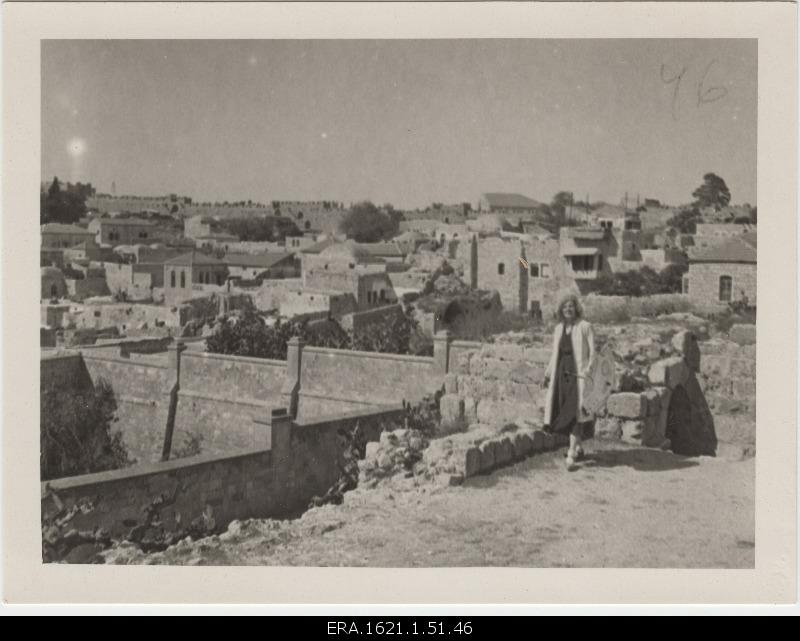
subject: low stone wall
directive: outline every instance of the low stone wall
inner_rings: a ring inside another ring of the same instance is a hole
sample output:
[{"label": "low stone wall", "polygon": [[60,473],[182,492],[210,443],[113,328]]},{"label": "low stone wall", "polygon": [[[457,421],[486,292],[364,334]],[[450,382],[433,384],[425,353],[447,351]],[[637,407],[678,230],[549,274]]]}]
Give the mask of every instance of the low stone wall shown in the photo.
[{"label": "low stone wall", "polygon": [[73,512],[68,527],[87,532],[102,527],[114,538],[126,538],[136,541],[161,538],[165,532],[186,532],[195,521],[202,532],[223,530],[233,519],[284,517],[305,509],[313,497],[324,494],[339,478],[349,438],[357,426],[362,440],[375,441],[383,430],[394,430],[403,424],[403,408],[394,407],[379,411],[360,412],[308,421],[293,422],[284,410],[274,410],[252,424],[259,441],[259,447],[220,455],[205,455],[50,481],[41,484],[41,505],[43,521],[49,522]]},{"label": "low stone wall", "polygon": [[445,380],[445,394],[439,402],[444,422],[455,422],[463,418],[468,423],[531,421],[541,423],[544,409],[545,392],[541,387],[550,354],[549,348],[539,344],[490,343],[482,344],[478,343],[454,342],[451,353],[452,367]]},{"label": "low stone wall", "polygon": [[122,433],[124,443],[130,456],[141,463],[153,462],[161,459],[170,402],[170,392],[175,381],[167,359],[161,356],[130,358],[119,356],[120,346],[114,345],[82,350],[82,358],[91,380],[95,382],[101,378],[109,382],[114,392],[117,408],[117,420],[111,428]]},{"label": "low stone wall", "polygon": [[[644,326],[631,326],[624,328],[595,328],[597,347],[607,344],[613,349],[617,360],[617,385],[604,410],[598,413],[596,427],[597,436],[622,439],[652,447],[668,446],[684,454],[714,454],[717,442],[712,415],[697,375],[701,370],[701,354],[695,334],[655,325],[649,329],[653,336],[641,338]],[[542,385],[551,349],[550,345],[534,342],[528,336],[523,343],[503,342],[479,345],[451,346],[452,367],[445,379],[445,395],[439,400],[443,423],[542,425],[546,392]],[[680,397],[673,402],[675,391]]]},{"label": "low stone wall", "polygon": [[[114,538],[141,538],[135,528],[156,529],[166,533],[188,528],[195,519],[202,519],[203,529],[212,530],[224,526],[232,520],[270,514],[277,509],[277,491],[271,451],[262,449],[255,451],[231,453],[224,456],[205,456],[143,465],[125,469],[55,480],[42,484],[42,519],[47,521],[76,507],[84,506],[70,522],[70,527],[82,531],[103,528]],[[148,522],[147,515],[148,507],[157,511],[157,526]]]},{"label": "low stone wall", "polygon": [[200,439],[201,452],[220,454],[231,450],[256,447],[259,437],[253,421],[265,417],[271,408],[284,405],[281,392],[286,376],[286,362],[274,360],[223,355],[187,350],[181,356],[178,398],[172,443],[177,449],[192,439]]},{"label": "low stone wall", "polygon": [[439,371],[435,358],[332,349],[304,346],[302,350],[299,385],[299,399],[300,417],[306,417],[343,412],[373,406],[396,404],[404,400],[414,402],[435,391],[442,386],[444,372]]},{"label": "low stone wall", "polygon": [[745,413],[754,417],[756,410],[756,345],[745,342],[741,344],[732,340],[718,338],[700,343],[702,359],[699,379],[703,389],[714,412],[722,414],[737,413]]}]

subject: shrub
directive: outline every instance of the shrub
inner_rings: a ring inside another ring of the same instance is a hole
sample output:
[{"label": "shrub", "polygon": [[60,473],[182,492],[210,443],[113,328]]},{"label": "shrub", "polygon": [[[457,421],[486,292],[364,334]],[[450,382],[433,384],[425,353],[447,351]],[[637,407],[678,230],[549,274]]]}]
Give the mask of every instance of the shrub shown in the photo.
[{"label": "shrub", "polygon": [[40,471],[42,480],[97,472],[125,467],[135,462],[130,460],[120,432],[111,433],[111,426],[116,420],[117,407],[112,386],[101,378],[94,387],[79,392],[58,390],[44,391],[41,396],[40,441]]},{"label": "shrub", "polygon": [[268,327],[261,317],[251,312],[245,312],[242,316],[224,323],[218,332],[207,338],[206,347],[208,352],[282,360],[287,358],[287,343],[291,337],[297,336],[312,346],[386,353],[423,355],[428,352],[432,355],[432,344],[424,338],[415,320],[406,314],[399,314],[379,323],[373,323],[355,333],[344,329],[335,320],[310,324],[306,321],[279,321]]}]

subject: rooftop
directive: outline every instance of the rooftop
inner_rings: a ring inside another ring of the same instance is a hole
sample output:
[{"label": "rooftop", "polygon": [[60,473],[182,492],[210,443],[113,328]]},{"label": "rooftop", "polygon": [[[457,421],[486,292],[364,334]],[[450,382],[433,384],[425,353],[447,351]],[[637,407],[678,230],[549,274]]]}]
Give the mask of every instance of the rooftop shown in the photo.
[{"label": "rooftop", "polygon": [[747,263],[757,264],[757,240],[755,231],[734,237],[718,246],[705,249],[701,249],[693,253],[690,257],[691,262]]},{"label": "rooftop", "polygon": [[82,234],[92,236],[96,234],[87,229],[74,225],[55,223],[49,223],[41,226],[41,233],[60,234]]},{"label": "rooftop", "polygon": [[291,258],[294,254],[290,252],[273,252],[262,254],[230,253],[225,255],[223,259],[224,263],[232,266],[269,268],[287,259]]},{"label": "rooftop", "polygon": [[543,204],[535,200],[521,194],[513,193],[484,193],[483,197],[488,203],[491,208],[512,209],[518,208],[535,209],[543,207]]},{"label": "rooftop", "polygon": [[213,256],[195,252],[193,251],[173,258],[164,262],[165,265],[191,266],[196,265],[217,265],[224,266],[227,264]]}]

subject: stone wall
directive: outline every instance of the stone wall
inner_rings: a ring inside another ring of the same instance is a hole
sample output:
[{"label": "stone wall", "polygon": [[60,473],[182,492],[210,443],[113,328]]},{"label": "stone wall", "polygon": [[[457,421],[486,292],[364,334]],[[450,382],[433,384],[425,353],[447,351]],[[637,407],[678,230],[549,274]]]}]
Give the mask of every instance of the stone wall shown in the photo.
[{"label": "stone wall", "polygon": [[267,415],[271,408],[283,405],[281,392],[286,376],[286,361],[241,357],[186,350],[180,358],[180,385],[172,443],[178,448],[192,438],[200,438],[201,452],[220,454],[233,450],[256,447],[259,437],[253,421]]},{"label": "stone wall", "polygon": [[549,348],[542,344],[484,343],[454,342],[451,361],[453,365],[445,380],[445,396],[439,401],[444,422],[456,422],[463,418],[467,423],[482,422],[530,422],[541,424],[544,410],[545,392],[541,387],[550,353]]},{"label": "stone wall", "polygon": [[[234,519],[285,517],[305,509],[313,497],[324,494],[339,478],[350,436],[357,425],[362,439],[376,441],[383,430],[394,430],[402,425],[403,408],[390,408],[379,412],[372,411],[294,423],[282,409],[274,411],[252,424],[258,445],[254,448],[220,455],[206,455],[45,482],[41,487],[41,506],[43,519],[50,520],[78,506],[84,506],[70,522],[70,527],[83,531],[103,528],[114,538],[137,540],[169,532],[185,532],[192,522],[200,521],[203,531],[221,531]],[[157,517],[148,521],[145,515],[148,509]]]},{"label": "stone wall", "polygon": [[[695,335],[688,331],[642,326],[652,334],[648,339],[636,340],[639,334],[617,334],[595,327],[598,349],[608,343],[614,351],[617,367],[616,386],[604,410],[598,413],[596,425],[598,435],[658,447],[671,440],[670,446],[684,454],[713,454],[717,443],[713,418],[697,375],[700,371],[701,354]],[[472,345],[455,342],[451,348],[452,366],[445,379],[445,394],[440,401],[440,409],[445,423],[542,425],[546,393],[542,386],[551,348],[545,336],[513,343],[511,335],[503,342]],[[677,390],[687,398],[680,408],[677,401],[671,405],[672,396]]]},{"label": "stone wall", "polygon": [[731,301],[741,301],[746,295],[749,305],[755,306],[757,298],[757,270],[755,264],[743,263],[704,263],[690,262],[687,276],[688,288],[688,297],[690,301],[701,305],[719,301],[720,289],[720,277],[729,275],[732,279]]},{"label": "stone wall", "polygon": [[742,413],[750,415],[755,419],[756,405],[756,344],[745,344],[723,338],[716,338],[699,344],[702,357],[699,379],[710,404],[715,413]]},{"label": "stone wall", "polygon": [[395,404],[404,400],[412,402],[434,392],[442,386],[444,371],[439,369],[435,358],[353,351],[306,346],[302,348],[299,382],[299,409],[301,418],[354,410],[371,406]]},{"label": "stone wall", "polygon": [[142,463],[153,462],[161,459],[164,443],[170,400],[170,392],[174,383],[175,376],[165,355],[143,356],[133,359],[120,356],[120,346],[108,347],[82,350],[82,358],[92,382],[102,378],[111,384],[117,404],[117,420],[111,428],[122,433],[124,442],[130,456]]}]

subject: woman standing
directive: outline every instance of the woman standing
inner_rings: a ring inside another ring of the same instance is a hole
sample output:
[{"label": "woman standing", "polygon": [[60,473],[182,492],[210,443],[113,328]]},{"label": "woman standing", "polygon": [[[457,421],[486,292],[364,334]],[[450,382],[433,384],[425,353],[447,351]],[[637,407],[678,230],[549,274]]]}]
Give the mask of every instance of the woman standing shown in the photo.
[{"label": "woman standing", "polygon": [[569,294],[560,301],[557,314],[560,322],[556,326],[553,338],[553,348],[543,384],[547,389],[545,412],[545,429],[554,433],[569,434],[570,443],[566,461],[567,468],[571,470],[575,469],[575,461],[584,456],[581,444],[587,424],[591,422],[592,416],[585,411],[583,404],[584,377],[595,356],[594,334],[590,323],[582,319],[582,309],[577,295]]}]

